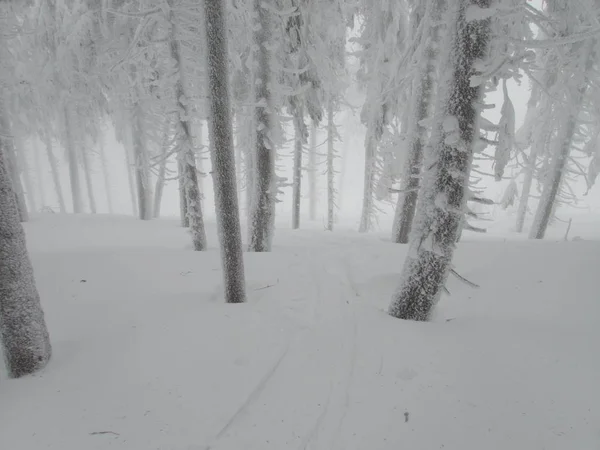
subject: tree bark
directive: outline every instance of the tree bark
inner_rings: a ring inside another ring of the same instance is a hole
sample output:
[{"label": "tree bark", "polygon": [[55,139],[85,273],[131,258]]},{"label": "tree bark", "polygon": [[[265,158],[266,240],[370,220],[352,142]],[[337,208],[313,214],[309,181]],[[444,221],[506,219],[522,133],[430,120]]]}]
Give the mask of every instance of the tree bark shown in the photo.
[{"label": "tree bark", "polygon": [[479,132],[477,104],[481,99],[484,84],[472,85],[471,81],[476,74],[476,63],[484,59],[487,53],[490,30],[490,19],[466,21],[465,12],[471,6],[488,8],[491,0],[460,0],[456,8],[447,9],[448,34],[446,46],[440,54],[445,55],[443,78],[440,84],[434,126],[431,139],[431,159],[426,166],[432,168],[424,175],[422,191],[422,205],[418,208],[417,226],[406,261],[403,268],[399,287],[393,296],[389,310],[389,314],[398,318],[422,321],[428,320],[432,309],[438,300],[450,269],[456,241],[464,216],[468,184],[473,155],[473,147]]},{"label": "tree bark", "polygon": [[165,121],[163,133],[162,152],[157,178],[155,186],[153,214],[154,218],[160,218],[161,206],[166,176],[166,169],[169,151],[170,131],[170,119],[166,117]]},{"label": "tree bark", "polygon": [[246,300],[244,267],[236,175],[235,158],[233,144],[233,133],[228,85],[228,58],[224,0],[205,0],[205,24],[208,52],[208,77],[210,96],[210,136],[212,168],[214,183],[215,205],[224,281],[225,299],[226,303],[241,303]]},{"label": "tree bark", "polygon": [[[31,374],[43,368],[51,358],[51,346],[36,286],[32,267],[27,251],[24,231],[19,222],[19,214],[6,161],[7,140],[0,137],[0,337],[7,369],[10,377],[15,378]],[[0,128],[0,136],[7,133],[8,129],[2,124]]]},{"label": "tree bark", "polygon": [[257,21],[254,33],[254,38],[257,51],[257,64],[258,70],[256,81],[255,134],[255,151],[253,165],[255,170],[254,191],[250,221],[249,251],[258,252],[265,252],[271,250],[274,228],[275,202],[276,194],[274,161],[275,149],[272,140],[272,110],[270,86],[271,76],[270,34],[269,12],[261,0],[255,0],[254,5]]}]

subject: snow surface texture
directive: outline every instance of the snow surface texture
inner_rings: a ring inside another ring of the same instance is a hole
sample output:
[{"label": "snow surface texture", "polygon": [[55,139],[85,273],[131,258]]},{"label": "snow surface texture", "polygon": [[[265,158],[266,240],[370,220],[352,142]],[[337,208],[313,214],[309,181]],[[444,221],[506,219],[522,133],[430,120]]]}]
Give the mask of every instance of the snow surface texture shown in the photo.
[{"label": "snow surface texture", "polygon": [[[575,220],[571,234],[587,240],[504,241],[505,233],[492,229],[488,236],[465,235],[454,259],[458,272],[483,286],[476,291],[451,278],[448,287],[453,296],[442,298],[431,323],[398,321],[385,313],[397,282],[406,247],[389,243],[388,231],[364,236],[350,230],[325,233],[320,229],[293,231],[279,227],[273,253],[246,253],[248,304],[224,305],[214,223],[208,222],[209,251],[191,252],[188,235],[175,220],[144,222],[131,218],[38,216],[26,225],[28,242],[53,342],[54,358],[39,375],[17,380],[0,379],[0,450],[105,450],[197,450],[312,449],[333,450],[422,449],[471,450],[596,449],[600,444],[600,361],[597,350],[600,335],[599,279],[600,245]],[[557,227],[550,235],[560,237],[565,231]],[[598,232],[597,222],[587,227]]]}]

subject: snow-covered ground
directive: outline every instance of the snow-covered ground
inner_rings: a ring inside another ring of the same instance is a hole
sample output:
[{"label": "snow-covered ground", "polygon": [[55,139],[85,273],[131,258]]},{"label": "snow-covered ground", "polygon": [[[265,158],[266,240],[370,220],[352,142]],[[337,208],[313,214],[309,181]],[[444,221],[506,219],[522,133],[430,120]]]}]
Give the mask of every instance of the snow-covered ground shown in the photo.
[{"label": "snow-covered ground", "polygon": [[246,254],[248,305],[222,304],[220,267],[213,225],[208,224],[211,250],[201,254],[189,250],[189,238],[174,220],[143,222],[127,217],[43,215],[26,224],[29,245],[53,343],[54,357],[42,374],[18,380],[0,379],[0,450],[93,450],[98,449],[159,450],[264,450],[268,449],[355,450],[401,449],[492,450],[588,450],[600,448],[600,241],[600,221],[576,222],[570,235],[584,240],[560,241],[564,231],[559,225],[550,235],[560,239],[530,242],[492,228],[489,236],[466,235],[455,260],[458,272],[482,286],[475,290],[454,279],[447,285],[453,296],[443,298],[431,323],[404,322],[385,314],[407,247],[386,242],[386,233],[362,235],[349,230],[329,234],[317,228],[298,231],[278,229],[273,254]]}]

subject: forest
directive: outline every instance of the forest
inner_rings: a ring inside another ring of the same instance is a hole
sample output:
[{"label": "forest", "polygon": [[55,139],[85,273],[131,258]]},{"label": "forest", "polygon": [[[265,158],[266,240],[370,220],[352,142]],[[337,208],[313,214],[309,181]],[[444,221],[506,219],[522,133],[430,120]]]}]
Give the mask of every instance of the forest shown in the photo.
[{"label": "forest", "polygon": [[597,273],[600,262],[600,194],[595,186],[600,167],[600,0],[0,0],[0,354],[0,449],[109,449],[147,450],[436,448],[455,449],[593,449],[600,445],[598,400],[600,315]]}]

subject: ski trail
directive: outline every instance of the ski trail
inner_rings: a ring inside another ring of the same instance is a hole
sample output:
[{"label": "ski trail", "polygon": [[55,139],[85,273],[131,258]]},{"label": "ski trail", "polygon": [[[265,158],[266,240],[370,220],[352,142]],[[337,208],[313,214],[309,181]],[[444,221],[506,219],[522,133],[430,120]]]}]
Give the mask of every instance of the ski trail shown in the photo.
[{"label": "ski trail", "polygon": [[338,256],[331,252],[314,252],[307,250],[309,258],[304,270],[307,284],[300,309],[313,318],[311,326],[300,331],[291,339],[284,352],[263,377],[244,402],[215,436],[205,450],[240,448],[247,450],[261,450],[291,448],[299,450],[332,450],[342,447],[342,436],[347,415],[352,407],[352,389],[358,357],[358,331],[357,319],[354,313],[356,295]]},{"label": "ski trail", "polygon": [[227,433],[240,417],[260,396],[279,367],[286,356],[288,355],[292,339],[290,339],[287,344],[285,349],[280,356],[267,372],[263,376],[251,392],[245,401],[230,418],[227,422],[215,436],[210,443],[205,448],[206,450],[210,450],[215,443]]}]

